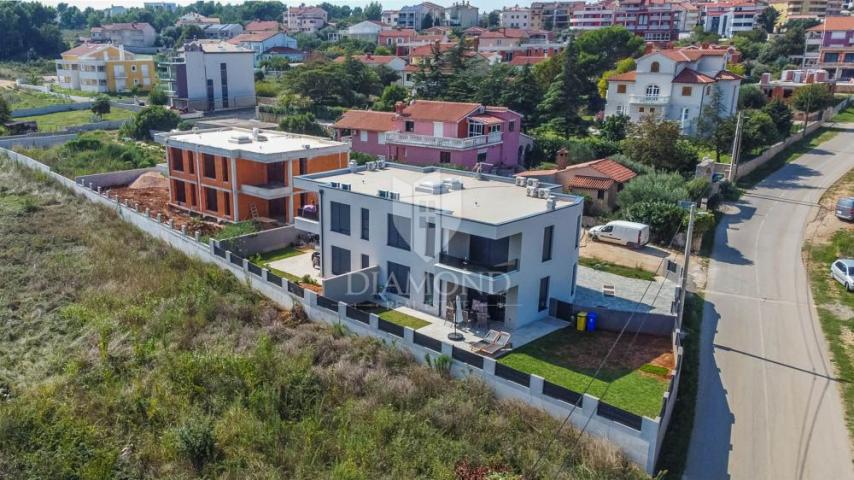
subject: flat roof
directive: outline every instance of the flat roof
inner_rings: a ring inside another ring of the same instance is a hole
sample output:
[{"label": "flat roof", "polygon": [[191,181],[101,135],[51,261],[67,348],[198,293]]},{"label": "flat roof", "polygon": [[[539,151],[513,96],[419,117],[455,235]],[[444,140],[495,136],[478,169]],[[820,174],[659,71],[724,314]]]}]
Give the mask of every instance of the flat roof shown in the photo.
[{"label": "flat roof", "polygon": [[[253,138],[254,129],[230,127],[224,128],[203,129],[187,132],[176,132],[165,135],[163,143],[168,146],[186,149],[196,147],[206,153],[264,161],[274,161],[292,158],[306,157],[309,151],[312,157],[329,154],[349,152],[349,145],[323,138],[264,129],[257,129],[258,139]],[[243,144],[234,140],[243,138]]]},{"label": "flat roof", "polygon": [[[477,173],[433,167],[421,167],[391,163],[386,163],[386,169],[369,170],[363,166],[356,171],[338,170],[299,177],[317,184],[329,186],[333,182],[350,185],[351,192],[376,197],[381,189],[399,194],[397,201],[439,211],[448,216],[490,224],[502,224],[549,212],[546,199],[527,196],[527,188],[515,185],[514,178],[483,174],[479,178]],[[555,211],[582,203],[582,197],[560,193],[560,186],[541,182],[539,187],[554,188],[552,194],[555,198]],[[446,182],[441,194],[420,190],[428,184],[438,185]],[[462,181],[463,189],[453,189],[447,183],[456,179]]]}]

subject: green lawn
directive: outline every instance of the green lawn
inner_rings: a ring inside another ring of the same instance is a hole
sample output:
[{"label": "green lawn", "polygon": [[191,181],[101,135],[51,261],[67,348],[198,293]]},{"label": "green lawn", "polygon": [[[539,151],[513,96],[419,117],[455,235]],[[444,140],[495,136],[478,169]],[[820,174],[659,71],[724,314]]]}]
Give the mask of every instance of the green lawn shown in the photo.
[{"label": "green lawn", "polygon": [[223,240],[256,232],[259,230],[252,220],[234,223],[229,223],[213,237],[214,239]]},{"label": "green lawn", "polygon": [[780,152],[769,161],[746,176],[738,180],[738,186],[744,188],[750,188],[756,185],[763,179],[786,164],[796,160],[801,156],[810,150],[817,147],[823,143],[830,140],[838,134],[839,130],[831,127],[824,127],[816,130],[800,140],[794,143]]},{"label": "green lawn", "polygon": [[[68,127],[92,123],[94,114],[89,110],[79,110],[75,111],[60,112],[46,115],[33,116],[17,118],[16,120],[23,121],[31,121],[33,120],[37,122],[39,131],[46,132],[62,130]],[[113,108],[110,113],[103,115],[101,121],[125,120],[129,119],[133,116],[133,112],[123,109]]]},{"label": "green lawn", "polygon": [[654,273],[643,270],[639,268],[635,268],[619,265],[596,258],[580,257],[579,262],[581,265],[598,270],[626,277],[648,281],[652,281],[655,277]]},{"label": "green lawn", "polygon": [[840,113],[833,117],[832,121],[835,122],[845,123],[854,122],[854,105],[850,105],[844,110],[840,112]]},{"label": "green lawn", "polygon": [[20,89],[4,88],[0,90],[0,94],[7,102],[12,111],[17,110],[35,108],[53,105],[70,103],[70,101],[60,97],[44,93]]},{"label": "green lawn", "polygon": [[291,246],[285,248],[272,251],[261,254],[259,254],[259,258],[261,262],[265,263],[269,263],[288,258],[306,253],[305,251],[299,250]]},{"label": "green lawn", "polygon": [[430,324],[430,322],[412,316],[398,311],[387,309],[382,309],[371,313],[376,313],[381,318],[385,320],[405,327],[409,327],[416,330]]},{"label": "green lawn", "polygon": [[[524,372],[540,375],[551,382],[581,393],[590,385],[588,393],[614,406],[636,414],[656,418],[660,412],[662,397],[668,386],[668,380],[660,374],[666,370],[650,363],[660,355],[670,351],[670,337],[639,336],[633,346],[628,348],[633,335],[624,335],[611,357],[596,379],[592,378],[599,363],[615,340],[618,334],[611,332],[577,332],[573,327],[562,329],[523,346],[500,358],[498,362]],[[611,386],[603,399],[602,394],[609,383]]]},{"label": "green lawn", "polygon": [[[707,157],[711,158],[713,161],[717,161],[716,157],[716,153],[714,149],[702,147],[698,147],[698,154],[700,159]],[[720,163],[728,164],[732,162],[732,157],[730,152],[722,152],[720,160]]]}]

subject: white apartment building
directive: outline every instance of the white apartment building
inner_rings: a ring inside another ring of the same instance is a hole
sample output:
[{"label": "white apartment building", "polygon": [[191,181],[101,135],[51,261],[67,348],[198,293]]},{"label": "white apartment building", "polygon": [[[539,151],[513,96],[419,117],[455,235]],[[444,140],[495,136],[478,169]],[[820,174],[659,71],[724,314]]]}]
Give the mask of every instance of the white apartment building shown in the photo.
[{"label": "white apartment building", "polygon": [[393,26],[398,24],[399,14],[399,10],[384,10],[381,14],[381,22],[386,25],[391,25]]},{"label": "white apartment building", "polygon": [[518,5],[514,7],[505,7],[499,14],[499,23],[500,27],[506,28],[531,29],[531,23],[530,18],[531,12],[530,8],[519,7]]},{"label": "white apartment building", "polygon": [[755,26],[758,15],[767,7],[763,4],[747,1],[711,3],[702,5],[702,24],[705,32],[713,32],[724,38],[730,38],[735,34],[741,32],[750,32]]},{"label": "white apartment building", "polygon": [[118,45],[122,45],[127,48],[141,48],[153,46],[156,40],[157,34],[155,30],[150,24],[142,22],[138,23],[117,23],[104,25],[100,27],[92,27],[90,30],[90,37],[92,41],[99,42],[108,42]]},{"label": "white apartment building", "polygon": [[324,27],[327,23],[327,12],[319,7],[313,6],[307,7],[303,5],[298,7],[290,7],[285,11],[283,20],[287,31],[292,34],[301,32],[308,33],[312,33]]},{"label": "white apartment building", "polygon": [[[503,177],[440,168],[375,162],[360,167],[351,162],[350,168],[296,177],[294,187],[317,193],[319,217],[297,217],[295,227],[320,236],[321,270],[327,297],[333,294],[325,285],[367,277],[370,271],[378,275],[376,283],[368,288],[367,299],[376,294],[392,303],[408,307],[443,318],[459,296],[464,309],[486,308],[491,326],[510,331],[547,317],[555,300],[571,303],[575,295],[579,240],[583,202],[581,197],[559,193],[560,186],[540,183],[527,186],[533,179]],[[340,301],[351,300],[358,292],[348,292]]]},{"label": "white apartment building", "polygon": [[252,50],[221,41],[209,40],[198,40],[185,44],[179,51],[179,56],[165,62],[161,62],[161,66],[164,70],[160,78],[170,99],[170,106],[183,110],[212,111],[256,106],[254,71],[254,62],[255,54]]},{"label": "white apartment building", "polygon": [[637,70],[609,77],[605,116],[624,114],[636,122],[647,114],[679,122],[685,134],[695,134],[697,120],[704,106],[708,105],[716,91],[719,93],[722,106],[721,115],[730,116],[735,115],[741,77],[725,69],[732,53],[729,49],[705,49],[694,47],[687,47],[679,49],[666,49],[651,52],[637,59]]},{"label": "white apartment building", "polygon": [[444,12],[444,24],[453,27],[468,28],[479,24],[479,8],[471,5],[467,0],[463,2],[456,2],[451,6],[446,8]]}]

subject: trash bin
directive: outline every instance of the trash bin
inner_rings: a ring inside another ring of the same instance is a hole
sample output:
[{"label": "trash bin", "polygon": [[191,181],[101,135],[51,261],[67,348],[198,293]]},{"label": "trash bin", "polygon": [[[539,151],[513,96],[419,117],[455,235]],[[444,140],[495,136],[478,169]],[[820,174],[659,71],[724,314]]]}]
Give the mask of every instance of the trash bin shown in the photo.
[{"label": "trash bin", "polygon": [[587,312],[578,312],[576,316],[576,320],[577,322],[576,327],[578,331],[585,331],[587,319]]},{"label": "trash bin", "polygon": [[586,318],[586,331],[590,332],[594,332],[596,329],[596,322],[598,315],[594,312],[588,312]]}]

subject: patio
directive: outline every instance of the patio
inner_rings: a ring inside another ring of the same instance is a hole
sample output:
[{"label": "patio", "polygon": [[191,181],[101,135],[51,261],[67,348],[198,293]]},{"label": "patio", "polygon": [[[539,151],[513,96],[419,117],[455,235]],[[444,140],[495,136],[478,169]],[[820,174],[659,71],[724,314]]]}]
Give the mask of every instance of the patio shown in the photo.
[{"label": "patio", "polygon": [[311,251],[294,255],[267,263],[269,268],[290,274],[297,278],[301,279],[307,275],[316,281],[320,280],[319,270],[312,265],[311,256]]}]

